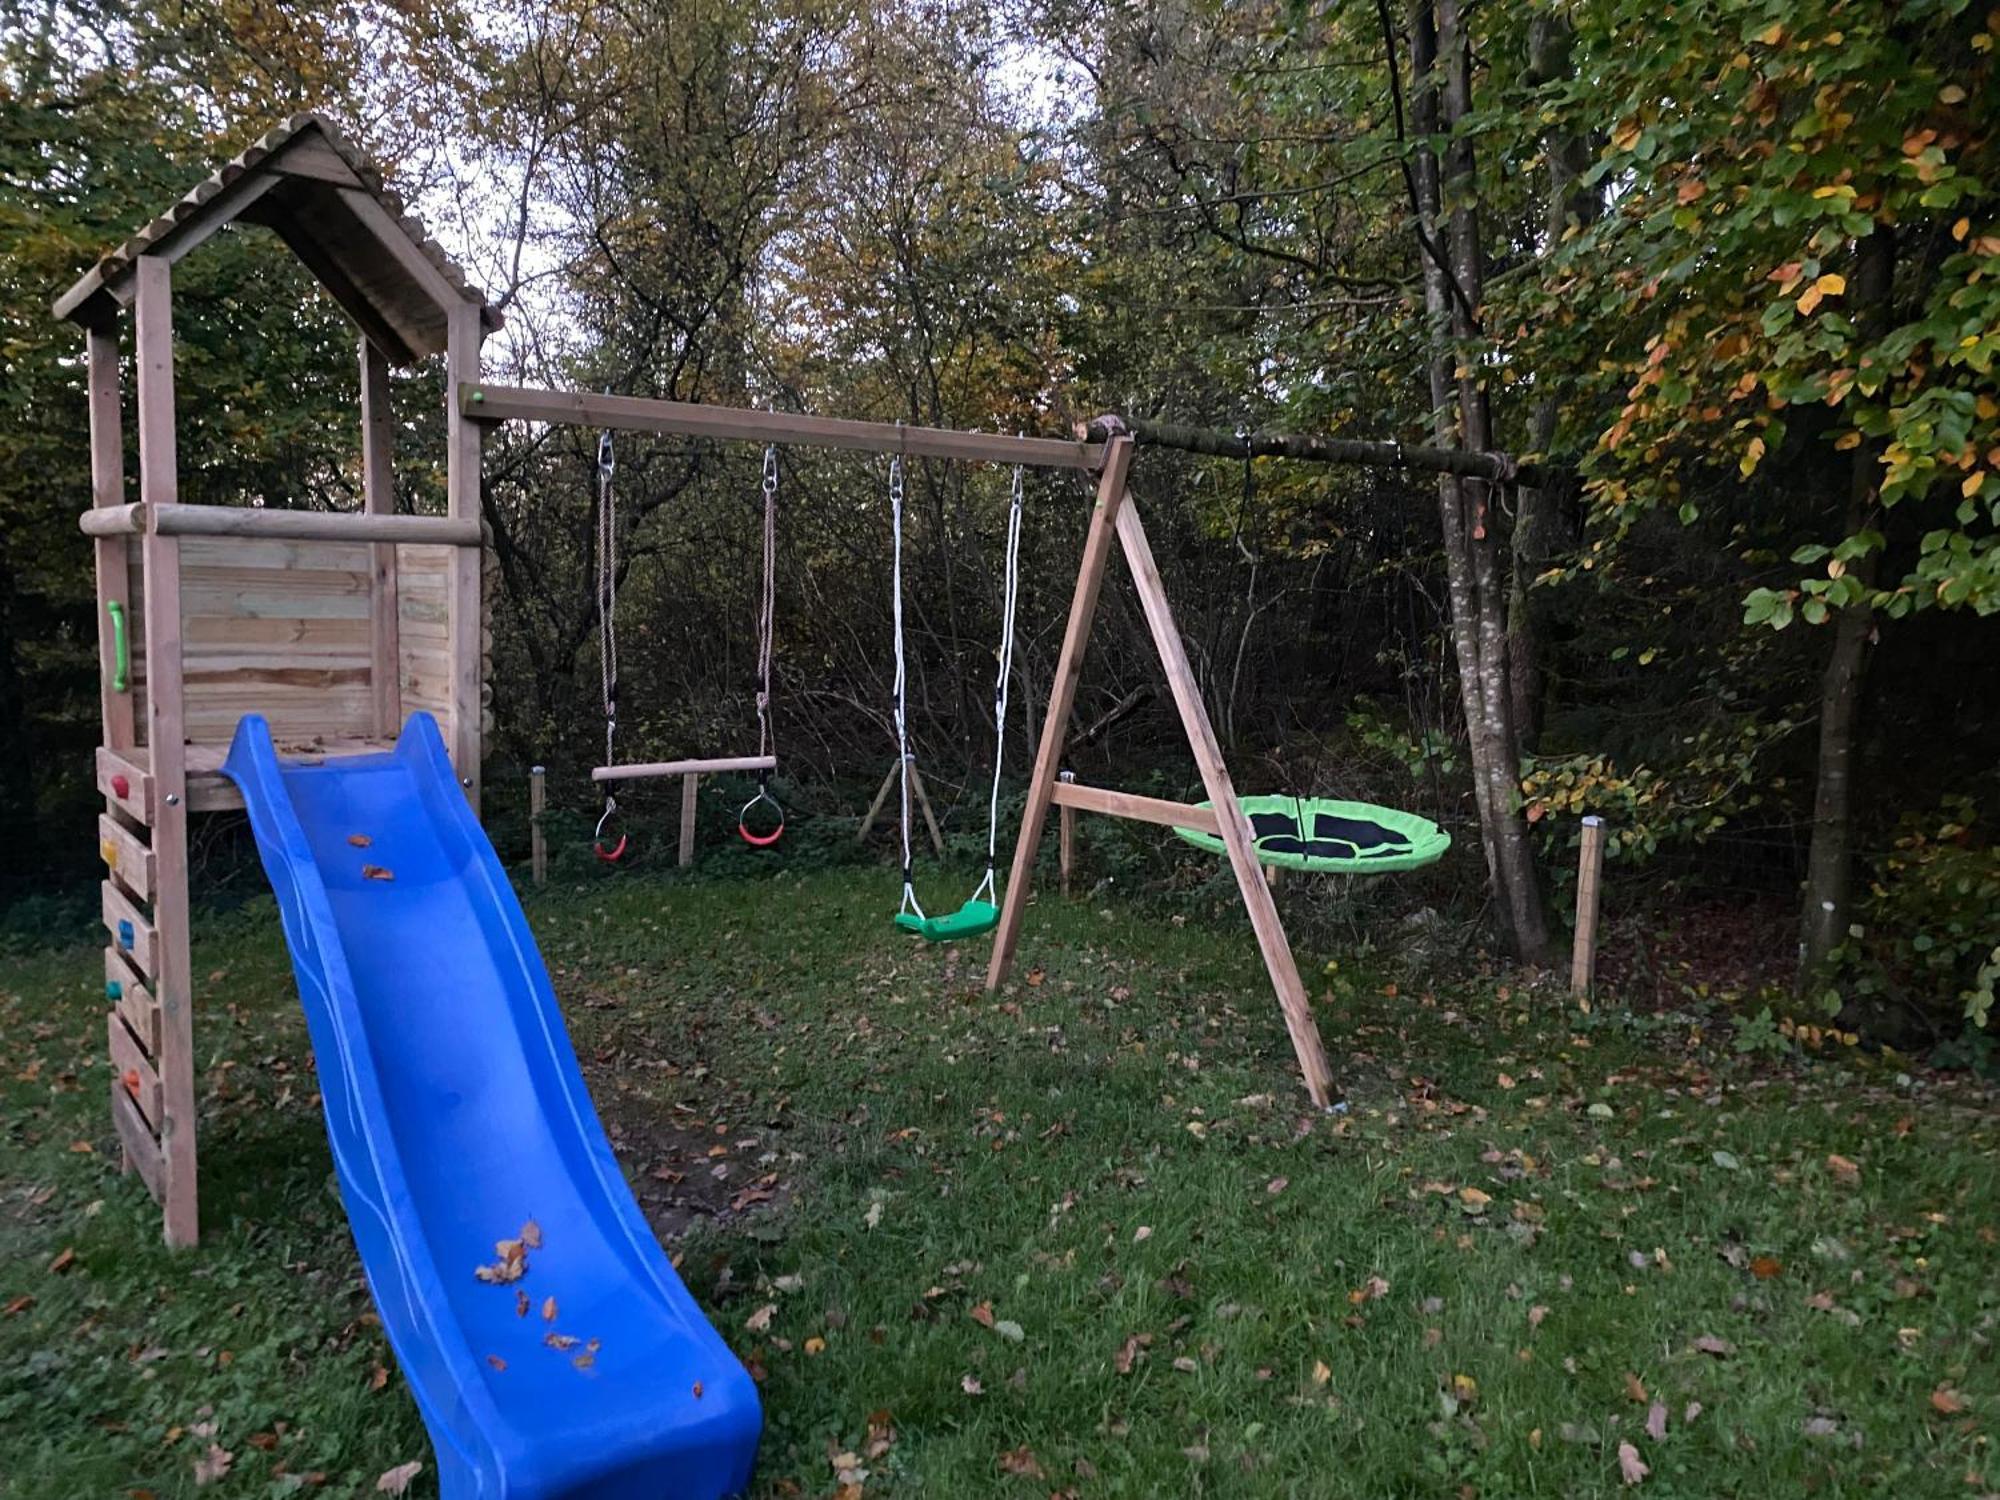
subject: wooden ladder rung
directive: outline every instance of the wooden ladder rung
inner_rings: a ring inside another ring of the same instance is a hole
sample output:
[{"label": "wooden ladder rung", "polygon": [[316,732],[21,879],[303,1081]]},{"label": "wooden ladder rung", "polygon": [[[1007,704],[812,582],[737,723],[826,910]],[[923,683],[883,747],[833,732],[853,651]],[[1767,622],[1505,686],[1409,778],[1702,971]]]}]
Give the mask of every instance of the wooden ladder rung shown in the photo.
[{"label": "wooden ladder rung", "polygon": [[162,1032],[160,1007],[144,977],[121,950],[113,946],[104,949],[104,965],[106,996],[149,1055],[157,1057],[160,1051]]},{"label": "wooden ladder rung", "polygon": [[153,1060],[146,1054],[118,1012],[114,1010],[106,1016],[110,1056],[116,1082],[134,1101],[151,1131],[161,1130],[163,1100],[162,1084]]},{"label": "wooden ladder rung", "polygon": [[150,772],[107,747],[99,746],[96,752],[96,779],[99,790],[111,804],[149,828],[155,820],[155,782]]},{"label": "wooden ladder rung", "polygon": [[98,826],[101,858],[112,875],[138,900],[148,902],[152,900],[156,879],[156,858],[151,848],[133,831],[108,812],[100,815]]},{"label": "wooden ladder rung", "polygon": [[112,935],[113,945],[128,956],[141,973],[149,977],[157,973],[157,935],[153,923],[141,914],[136,904],[110,879],[101,884],[103,924]]},{"label": "wooden ladder rung", "polygon": [[152,1133],[134,1101],[119,1078],[113,1078],[109,1088],[113,1120],[126,1157],[156,1201],[165,1202],[165,1166],[163,1148]]}]

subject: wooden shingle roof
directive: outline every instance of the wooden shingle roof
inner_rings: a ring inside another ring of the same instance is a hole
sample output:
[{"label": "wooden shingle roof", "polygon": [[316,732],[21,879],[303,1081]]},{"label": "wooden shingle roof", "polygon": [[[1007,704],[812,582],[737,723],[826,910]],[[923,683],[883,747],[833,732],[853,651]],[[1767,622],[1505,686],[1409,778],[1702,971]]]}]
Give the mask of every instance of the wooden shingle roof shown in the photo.
[{"label": "wooden shingle roof", "polygon": [[449,309],[454,305],[477,304],[487,332],[500,327],[501,316],[390,190],[376,167],[323,117],[310,113],[294,116],[231,160],[101,260],[54,303],[54,315],[92,326],[109,321],[133,299],[133,263],[146,254],[177,260],[227,223],[255,223],[272,229],[387,357],[403,365],[445,348]]}]

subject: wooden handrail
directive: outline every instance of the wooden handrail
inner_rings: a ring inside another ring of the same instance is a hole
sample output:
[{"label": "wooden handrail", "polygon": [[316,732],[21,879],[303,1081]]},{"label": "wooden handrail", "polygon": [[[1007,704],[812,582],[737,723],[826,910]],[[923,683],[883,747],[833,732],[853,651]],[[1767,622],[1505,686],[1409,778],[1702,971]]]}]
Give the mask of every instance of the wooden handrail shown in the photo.
[{"label": "wooden handrail", "polygon": [[476,548],[483,544],[478,520],[435,516],[293,510],[192,504],[153,507],[140,503],[96,508],[80,513],[79,528],[89,536],[138,535],[232,537],[280,540],[444,545]]}]

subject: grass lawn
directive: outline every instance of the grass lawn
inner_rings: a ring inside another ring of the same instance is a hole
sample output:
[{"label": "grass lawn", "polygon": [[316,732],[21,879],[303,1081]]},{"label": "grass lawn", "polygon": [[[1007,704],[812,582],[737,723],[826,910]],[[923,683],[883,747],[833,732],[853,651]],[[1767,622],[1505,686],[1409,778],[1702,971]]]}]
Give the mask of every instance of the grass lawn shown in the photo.
[{"label": "grass lawn", "polygon": [[[1349,1113],[1311,1113],[1247,934],[1044,897],[1031,916],[1018,983],[993,1001],[980,988],[986,945],[922,947],[891,931],[892,875],[855,870],[728,884],[623,876],[536,895],[529,905],[601,1111],[632,1180],[701,1303],[760,1379],[767,1412],[760,1496],[1579,1496],[1623,1491],[1655,1496],[1982,1495],[1999,1490],[2000,1183],[1992,1102],[1970,1086],[1857,1058],[1743,1059],[1687,1016],[1578,1015],[1556,996],[1477,979],[1435,990],[1302,957]],[[374,1320],[332,1182],[307,1044],[271,907],[197,923],[205,1244],[170,1256],[142,1188],[116,1172],[95,949],[7,960],[0,982],[0,1492],[19,1497],[372,1494],[383,1471],[420,1459],[410,1495],[435,1493],[424,1433]]]}]

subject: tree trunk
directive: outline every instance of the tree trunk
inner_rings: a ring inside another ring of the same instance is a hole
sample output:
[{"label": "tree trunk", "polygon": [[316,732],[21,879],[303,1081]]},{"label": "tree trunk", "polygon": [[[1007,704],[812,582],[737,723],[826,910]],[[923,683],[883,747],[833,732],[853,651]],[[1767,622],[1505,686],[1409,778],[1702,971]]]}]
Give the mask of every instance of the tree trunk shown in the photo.
[{"label": "tree trunk", "polygon": [[[1876,633],[1873,610],[1865,598],[1842,609],[1836,619],[1831,651],[1823,674],[1812,834],[1802,900],[1798,985],[1802,989],[1819,976],[1834,949],[1844,940],[1850,923],[1851,847],[1855,735],[1868,649]],[[1851,291],[1857,325],[1866,338],[1880,332],[1890,294],[1895,260],[1894,231],[1879,225],[1861,245]],[[1876,509],[1880,451],[1876,444],[1864,444],[1854,451],[1850,466],[1845,526],[1850,537],[1871,524]],[[1855,560],[1851,570],[1864,587],[1872,586],[1878,560],[1872,551]]]},{"label": "tree trunk", "polygon": [[[1409,12],[1412,67],[1412,120],[1421,142],[1413,163],[1421,260],[1432,349],[1428,370],[1437,444],[1483,450],[1490,447],[1490,423],[1484,390],[1470,365],[1462,365],[1459,346],[1475,337],[1483,271],[1470,137],[1460,136],[1448,142],[1442,166],[1431,145],[1470,111],[1470,48],[1458,0],[1414,0]],[[1454,643],[1489,880],[1513,946],[1524,963],[1544,964],[1549,950],[1547,923],[1518,796],[1519,754],[1508,681],[1508,631],[1489,487],[1485,482],[1441,474],[1438,491]],[[1448,222],[1443,211],[1448,183],[1453,206]]]}]

